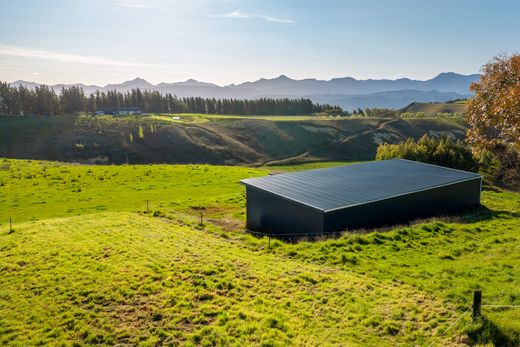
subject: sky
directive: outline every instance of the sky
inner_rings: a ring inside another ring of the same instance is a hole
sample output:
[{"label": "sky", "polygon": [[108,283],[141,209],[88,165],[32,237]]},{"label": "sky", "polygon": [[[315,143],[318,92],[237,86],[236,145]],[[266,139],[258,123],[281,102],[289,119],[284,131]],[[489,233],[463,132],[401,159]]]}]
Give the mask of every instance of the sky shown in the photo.
[{"label": "sky", "polygon": [[11,82],[19,79],[49,84],[64,83],[79,83],[102,85],[122,82],[139,76],[153,83],[183,81],[191,78],[221,85],[274,77],[283,74],[295,79],[311,78],[326,79],[349,76],[359,79],[401,78],[429,79],[441,72],[478,73],[481,66],[499,53],[514,54],[520,49],[520,1],[512,0],[289,0],[0,0],[0,80]]}]

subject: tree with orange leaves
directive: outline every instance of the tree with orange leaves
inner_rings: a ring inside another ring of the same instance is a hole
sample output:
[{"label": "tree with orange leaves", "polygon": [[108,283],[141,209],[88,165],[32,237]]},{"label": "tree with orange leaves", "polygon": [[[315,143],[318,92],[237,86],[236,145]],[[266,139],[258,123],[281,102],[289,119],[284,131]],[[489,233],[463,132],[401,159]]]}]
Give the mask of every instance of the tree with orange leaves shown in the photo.
[{"label": "tree with orange leaves", "polygon": [[482,68],[482,74],[479,82],[473,83],[470,88],[476,95],[467,102],[467,118],[470,128],[467,134],[467,139],[476,154],[483,154],[481,158],[491,153],[494,158],[493,162],[492,179],[511,188],[520,190],[520,53],[511,56],[501,55],[496,57]]},{"label": "tree with orange leaves", "polygon": [[499,55],[481,69],[483,73],[479,81],[472,84],[470,88],[476,95],[467,102],[467,115],[470,128],[467,135],[469,142],[477,152],[485,148],[493,152],[499,147],[505,146],[519,149],[520,143],[520,54],[509,56]]}]

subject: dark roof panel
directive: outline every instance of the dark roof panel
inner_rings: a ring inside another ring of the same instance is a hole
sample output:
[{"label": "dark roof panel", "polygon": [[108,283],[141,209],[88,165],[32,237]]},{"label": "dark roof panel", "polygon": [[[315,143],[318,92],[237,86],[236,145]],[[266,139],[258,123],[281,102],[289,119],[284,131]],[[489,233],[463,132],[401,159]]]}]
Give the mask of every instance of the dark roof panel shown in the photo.
[{"label": "dark roof panel", "polygon": [[472,179],[481,179],[480,175],[474,173],[406,160],[398,159],[380,161],[329,168],[245,179],[240,182],[248,186],[254,187],[315,208],[324,211],[357,205],[441,186]]}]

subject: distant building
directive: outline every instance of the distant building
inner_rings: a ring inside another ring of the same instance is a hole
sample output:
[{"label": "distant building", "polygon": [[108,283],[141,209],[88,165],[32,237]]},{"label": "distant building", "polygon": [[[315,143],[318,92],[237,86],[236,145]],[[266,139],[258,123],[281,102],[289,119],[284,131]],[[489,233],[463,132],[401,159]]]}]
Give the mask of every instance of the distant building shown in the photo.
[{"label": "distant building", "polygon": [[116,107],[114,108],[107,108],[96,112],[96,115],[103,114],[119,116],[132,115],[140,115],[142,112],[140,108],[136,107]]}]

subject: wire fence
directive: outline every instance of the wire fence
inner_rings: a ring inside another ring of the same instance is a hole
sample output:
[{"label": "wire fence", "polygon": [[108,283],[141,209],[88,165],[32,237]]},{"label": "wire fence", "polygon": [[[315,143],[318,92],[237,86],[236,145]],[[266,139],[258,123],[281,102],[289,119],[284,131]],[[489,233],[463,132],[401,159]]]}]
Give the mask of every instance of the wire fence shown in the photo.
[{"label": "wire fence", "polygon": [[457,318],[455,322],[451,325],[440,335],[433,341],[427,346],[429,347],[434,346],[436,342],[437,342],[449,332],[447,331],[449,331],[457,325],[465,315],[469,313],[472,308],[470,307],[461,315]]},{"label": "wire fence", "polygon": [[497,308],[516,309],[520,309],[520,305],[508,305],[486,304],[481,304],[482,296],[482,291],[479,289],[474,291],[473,296],[473,305],[465,311],[446,329],[429,344],[428,347],[434,346],[443,337],[458,324],[459,324],[463,317],[467,315],[472,310],[472,322],[476,322],[481,316],[481,308]]}]

